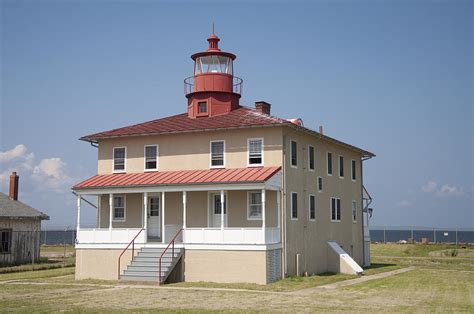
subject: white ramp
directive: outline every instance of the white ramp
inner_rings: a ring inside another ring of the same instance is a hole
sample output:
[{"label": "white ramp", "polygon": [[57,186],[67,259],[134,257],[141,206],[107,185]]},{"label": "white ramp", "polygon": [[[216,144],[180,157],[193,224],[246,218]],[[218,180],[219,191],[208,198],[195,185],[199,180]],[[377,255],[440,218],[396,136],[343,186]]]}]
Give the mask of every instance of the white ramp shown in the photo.
[{"label": "white ramp", "polygon": [[333,272],[338,273],[342,273],[354,275],[359,275],[363,273],[363,269],[354,261],[350,255],[346,253],[343,249],[337,242],[333,241],[328,241],[328,269]]}]

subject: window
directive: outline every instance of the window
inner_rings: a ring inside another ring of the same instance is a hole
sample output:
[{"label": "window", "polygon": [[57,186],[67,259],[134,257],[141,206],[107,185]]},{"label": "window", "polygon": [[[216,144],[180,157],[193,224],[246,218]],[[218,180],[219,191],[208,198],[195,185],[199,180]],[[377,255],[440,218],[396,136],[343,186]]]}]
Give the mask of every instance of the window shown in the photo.
[{"label": "window", "polygon": [[4,230],[0,230],[0,254],[7,254],[11,253],[12,232],[10,229],[2,229]]},{"label": "window", "polygon": [[316,218],[316,200],[314,195],[309,195],[309,219],[314,221]]},{"label": "window", "polygon": [[158,155],[158,149],[157,145],[146,145],[145,148],[145,171],[148,170],[157,170],[158,168],[158,159],[157,161]]},{"label": "window", "polygon": [[327,174],[331,176],[333,172],[332,158],[332,154],[331,152],[327,152]]},{"label": "window", "polygon": [[313,170],[315,169],[314,154],[314,148],[313,146],[309,146],[308,149],[308,164],[309,170]]},{"label": "window", "polygon": [[335,197],[331,198],[331,221],[336,222],[342,221],[341,220],[341,203],[340,198],[333,198]]},{"label": "window", "polygon": [[356,206],[356,202],[354,199],[352,202],[352,221],[355,223],[357,220]]},{"label": "window", "polygon": [[126,162],[126,148],[124,147],[113,148],[113,171],[116,172],[125,172]]},{"label": "window", "polygon": [[114,196],[113,199],[113,220],[118,221],[125,221],[125,196]]},{"label": "window", "polygon": [[248,192],[248,206],[247,219],[250,220],[261,220],[262,218],[262,196],[261,192]]},{"label": "window", "polygon": [[159,197],[150,197],[149,201],[150,211],[150,216],[152,217],[156,217],[160,215],[160,204]]},{"label": "window", "polygon": [[211,141],[211,168],[220,168],[225,166],[224,158],[225,146],[225,142],[223,141]]},{"label": "window", "polygon": [[323,190],[323,181],[322,177],[318,177],[317,180],[318,192],[322,192]]},{"label": "window", "polygon": [[356,162],[355,160],[351,160],[351,178],[354,182],[356,179]]},{"label": "window", "polygon": [[296,192],[292,192],[291,195],[291,219],[292,219],[296,220],[298,217],[298,206],[297,201],[298,201],[297,197],[297,193]]},{"label": "window", "polygon": [[[214,214],[221,214],[221,195],[219,194],[214,194]],[[227,203],[226,199],[226,195],[224,195],[224,214],[227,214],[226,209],[226,203]]]},{"label": "window", "polygon": [[248,139],[248,164],[254,166],[259,166],[263,165],[263,139]]},{"label": "window", "polygon": [[198,114],[203,114],[207,113],[207,102],[198,102]]},{"label": "window", "polygon": [[291,141],[291,166],[296,167],[297,167],[297,142],[295,141]]},{"label": "window", "polygon": [[339,156],[339,177],[342,178],[344,177],[344,158],[343,156]]}]

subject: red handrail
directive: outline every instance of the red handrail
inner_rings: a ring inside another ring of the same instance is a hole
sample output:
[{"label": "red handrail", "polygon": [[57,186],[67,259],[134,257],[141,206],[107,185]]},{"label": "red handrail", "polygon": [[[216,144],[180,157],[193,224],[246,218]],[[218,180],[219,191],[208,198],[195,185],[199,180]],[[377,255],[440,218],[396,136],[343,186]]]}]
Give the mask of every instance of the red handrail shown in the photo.
[{"label": "red handrail", "polygon": [[182,231],[184,229],[182,228],[177,231],[177,232],[168,245],[165,249],[160,256],[159,261],[159,272],[158,277],[159,275],[159,279],[160,285],[162,282],[162,276],[161,272],[162,268],[162,258],[163,256],[169,248],[171,244],[172,246],[172,258],[174,258],[174,244],[175,240]]},{"label": "red handrail", "polygon": [[127,246],[121,253],[119,256],[118,261],[118,279],[120,279],[120,270],[121,266],[120,261],[123,254],[127,251],[131,244],[132,246],[132,259],[133,261],[134,253],[134,244],[135,240],[140,234],[144,229],[143,227],[135,236],[132,240]]}]

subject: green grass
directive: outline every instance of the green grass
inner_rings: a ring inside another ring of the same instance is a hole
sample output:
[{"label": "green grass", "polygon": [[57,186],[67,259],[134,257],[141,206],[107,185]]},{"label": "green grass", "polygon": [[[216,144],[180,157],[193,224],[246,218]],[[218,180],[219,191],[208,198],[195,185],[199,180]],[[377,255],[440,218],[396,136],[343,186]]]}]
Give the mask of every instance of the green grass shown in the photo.
[{"label": "green grass", "polygon": [[436,244],[423,245],[421,244],[371,244],[371,256],[386,256],[409,257],[428,257],[430,252],[442,250],[451,250],[456,249],[459,251],[467,250],[461,248],[454,245]]},{"label": "green grass", "polygon": [[74,274],[75,267],[62,267],[60,268],[44,270],[28,271],[16,272],[0,274],[0,282],[12,280],[29,279],[44,278],[55,277]]}]

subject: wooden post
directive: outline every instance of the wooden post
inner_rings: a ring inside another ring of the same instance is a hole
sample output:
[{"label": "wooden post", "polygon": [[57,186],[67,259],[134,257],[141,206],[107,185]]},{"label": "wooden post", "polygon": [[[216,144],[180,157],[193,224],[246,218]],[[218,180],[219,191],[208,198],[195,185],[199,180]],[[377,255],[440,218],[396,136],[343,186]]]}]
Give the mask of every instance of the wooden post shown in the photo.
[{"label": "wooden post", "polygon": [[145,243],[147,240],[147,229],[148,211],[148,194],[149,193],[145,192],[143,194],[143,218],[143,226],[145,234]]},{"label": "wooden post", "polygon": [[220,193],[221,213],[221,226],[222,234],[223,236],[224,228],[224,204],[225,200],[224,196],[224,192],[222,189]]},{"label": "wooden post", "polygon": [[183,244],[185,241],[186,223],[186,215],[187,197],[187,192],[185,191],[183,191],[183,227],[182,240]]},{"label": "wooden post", "polygon": [[113,212],[113,194],[109,194],[109,229],[111,232],[112,228]]},{"label": "wooden post", "polygon": [[277,192],[277,228],[280,228],[281,222],[281,193],[279,189]]},{"label": "wooden post", "polygon": [[[80,220],[81,202],[81,197],[78,193],[77,198],[77,224],[76,233],[77,231],[76,237],[76,239],[79,243],[79,236],[80,224]],[[44,234],[46,235],[46,233]],[[46,236],[45,237],[46,240]]]},{"label": "wooden post", "polygon": [[162,192],[161,198],[162,204],[162,232],[161,230],[162,236],[162,243],[165,243],[165,192]]}]

